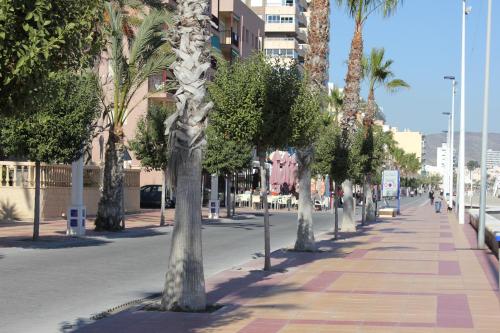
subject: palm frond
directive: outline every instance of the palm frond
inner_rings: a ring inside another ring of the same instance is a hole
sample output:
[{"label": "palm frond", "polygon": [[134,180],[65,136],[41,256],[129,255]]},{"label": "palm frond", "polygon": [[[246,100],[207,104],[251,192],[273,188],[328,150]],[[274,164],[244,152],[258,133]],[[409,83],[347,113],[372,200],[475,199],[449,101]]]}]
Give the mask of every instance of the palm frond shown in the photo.
[{"label": "palm frond", "polygon": [[386,87],[389,92],[396,92],[400,89],[402,88],[406,88],[409,89],[410,87],[410,85],[403,80],[399,79],[395,79],[391,81],[387,83],[386,82]]},{"label": "palm frond", "polygon": [[169,16],[166,11],[152,10],[144,19],[140,26],[132,43],[130,51],[130,64],[137,67],[141,67],[157,48],[164,44],[165,44],[167,36],[164,28]]}]

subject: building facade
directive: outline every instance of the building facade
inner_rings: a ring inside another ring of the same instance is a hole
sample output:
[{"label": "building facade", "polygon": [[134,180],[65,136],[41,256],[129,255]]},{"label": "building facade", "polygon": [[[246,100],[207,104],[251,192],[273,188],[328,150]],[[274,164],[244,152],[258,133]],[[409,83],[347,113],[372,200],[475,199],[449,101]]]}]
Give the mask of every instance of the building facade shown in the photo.
[{"label": "building facade", "polygon": [[487,160],[486,165],[488,169],[491,169],[497,166],[500,166],[500,151],[496,151],[489,149],[488,148],[487,155]]},{"label": "building facade", "polygon": [[265,36],[263,48],[266,56],[286,60],[294,60],[303,66],[305,54],[308,48],[307,37],[307,28],[309,20],[309,3],[305,0],[245,0],[247,5],[265,22]]},{"label": "building facade", "polygon": [[[257,51],[262,50],[265,25],[261,18],[240,0],[211,0],[211,45],[213,49],[219,50],[224,59],[231,62],[239,58],[245,58]],[[130,104],[135,106],[125,122],[124,131],[126,142],[134,137],[139,119],[145,115],[149,107],[154,104],[174,105],[175,99],[173,95],[166,92],[164,88],[169,80],[174,80],[172,72],[167,70],[161,74],[150,77],[139,89],[133,97]],[[103,54],[99,68],[99,75],[108,102],[112,100],[113,91],[111,66],[107,55]],[[104,161],[105,146],[107,141],[107,131],[104,131],[94,139],[92,145],[91,164],[101,165]],[[160,171],[148,171],[142,170],[140,174],[140,185],[155,184],[161,184],[162,176]],[[125,155],[125,163],[127,168],[141,168],[141,164],[132,151],[127,151]],[[169,1],[170,6],[174,9],[176,5],[174,1]]]},{"label": "building facade", "polygon": [[424,157],[425,138],[422,133],[418,132],[411,131],[407,129],[400,131],[396,128],[392,128],[393,136],[394,140],[396,141],[399,148],[403,149],[406,153],[410,154],[414,153],[421,163],[423,163],[425,159]]}]

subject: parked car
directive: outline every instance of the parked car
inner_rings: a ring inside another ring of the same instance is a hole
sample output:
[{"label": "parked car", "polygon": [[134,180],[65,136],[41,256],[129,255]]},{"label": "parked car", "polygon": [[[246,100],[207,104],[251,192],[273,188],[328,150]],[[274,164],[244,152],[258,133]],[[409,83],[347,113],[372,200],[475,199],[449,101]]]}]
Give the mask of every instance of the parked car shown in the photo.
[{"label": "parked car", "polygon": [[[145,185],[140,188],[140,204],[141,208],[161,208],[161,203],[162,185]],[[165,208],[175,208],[175,198],[171,199],[166,197],[165,204]]]}]

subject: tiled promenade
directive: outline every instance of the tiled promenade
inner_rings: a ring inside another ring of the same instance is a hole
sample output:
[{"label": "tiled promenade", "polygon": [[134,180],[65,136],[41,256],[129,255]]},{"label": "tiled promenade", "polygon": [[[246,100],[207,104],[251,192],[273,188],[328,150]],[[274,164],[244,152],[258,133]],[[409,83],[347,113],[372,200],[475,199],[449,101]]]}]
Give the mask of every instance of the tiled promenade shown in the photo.
[{"label": "tiled promenade", "polygon": [[469,226],[459,226],[451,215],[434,213],[429,205],[407,209],[401,217],[385,220],[361,229],[358,234],[341,241],[319,240],[323,252],[310,254],[304,253],[276,252],[273,259],[274,272],[265,274],[258,270],[262,261],[256,260],[238,268],[220,273],[208,281],[209,301],[224,304],[223,309],[211,314],[164,313],[131,309],[79,328],[81,332],[149,332],[288,333],[365,332],[369,333],[452,332],[500,332],[500,306],[496,283],[497,260],[487,252],[475,250],[475,235]]}]

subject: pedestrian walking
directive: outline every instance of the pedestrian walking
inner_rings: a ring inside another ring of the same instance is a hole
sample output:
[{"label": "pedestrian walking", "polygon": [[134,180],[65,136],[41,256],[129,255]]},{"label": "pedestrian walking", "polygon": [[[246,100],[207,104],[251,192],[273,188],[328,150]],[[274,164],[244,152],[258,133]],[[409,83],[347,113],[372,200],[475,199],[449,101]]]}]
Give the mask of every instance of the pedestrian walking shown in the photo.
[{"label": "pedestrian walking", "polygon": [[439,195],[435,198],[434,207],[435,205],[435,211],[436,213],[440,213],[441,212],[442,202],[444,199],[443,192],[441,191]]},{"label": "pedestrian walking", "polygon": [[434,191],[431,189],[429,192],[429,197],[431,207],[433,204],[434,206]]}]

